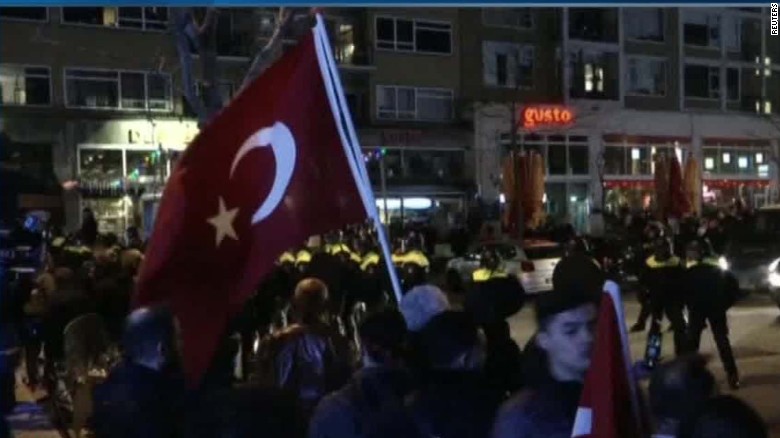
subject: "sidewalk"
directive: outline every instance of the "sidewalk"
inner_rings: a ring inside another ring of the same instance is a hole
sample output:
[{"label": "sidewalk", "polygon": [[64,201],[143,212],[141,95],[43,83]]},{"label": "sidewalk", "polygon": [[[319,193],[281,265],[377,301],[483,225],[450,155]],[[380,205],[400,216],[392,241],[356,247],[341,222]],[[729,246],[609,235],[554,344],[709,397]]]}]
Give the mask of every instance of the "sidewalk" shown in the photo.
[{"label": "sidewalk", "polygon": [[48,415],[43,406],[36,403],[36,399],[41,397],[45,394],[40,391],[34,395],[22,381],[22,375],[17,373],[16,393],[17,401],[17,405],[12,415],[7,417],[12,430],[13,436],[17,438],[62,438],[62,436],[53,426]]}]

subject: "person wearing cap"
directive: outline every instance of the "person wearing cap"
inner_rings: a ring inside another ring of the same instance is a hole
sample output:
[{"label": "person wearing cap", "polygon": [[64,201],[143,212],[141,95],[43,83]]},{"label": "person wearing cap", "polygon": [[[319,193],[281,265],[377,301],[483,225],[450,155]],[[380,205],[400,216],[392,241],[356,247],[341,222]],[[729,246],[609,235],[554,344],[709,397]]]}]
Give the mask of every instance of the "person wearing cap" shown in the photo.
[{"label": "person wearing cap", "polygon": [[698,351],[702,333],[706,324],[710,326],[722,362],[727,375],[729,384],[732,389],[737,389],[740,385],[739,377],[736,363],[728,335],[729,331],[728,326],[727,311],[733,304],[738,293],[738,284],[728,273],[721,270],[717,263],[707,262],[701,242],[695,241],[688,244],[686,251],[687,268],[683,280],[683,288],[686,292],[687,303],[689,312],[689,345],[692,351]]},{"label": "person wearing cap", "polygon": [[570,438],[586,373],[590,365],[597,314],[598,291],[587,290],[580,288],[564,289],[558,286],[553,291],[539,296],[536,301],[536,314],[537,332],[524,354],[527,387],[503,404],[496,418],[492,437],[497,438],[527,437],[532,438]]}]

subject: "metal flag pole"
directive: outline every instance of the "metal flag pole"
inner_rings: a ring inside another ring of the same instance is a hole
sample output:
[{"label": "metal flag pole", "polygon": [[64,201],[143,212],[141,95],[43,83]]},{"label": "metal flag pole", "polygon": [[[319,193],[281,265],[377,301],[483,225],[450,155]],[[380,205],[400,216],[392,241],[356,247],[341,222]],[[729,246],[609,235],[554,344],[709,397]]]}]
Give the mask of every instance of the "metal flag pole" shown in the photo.
[{"label": "metal flag pole", "polygon": [[[329,42],[321,15],[317,14],[317,24],[313,30],[317,55],[325,86],[335,120],[350,167],[368,215],[373,221],[379,240],[380,245],[396,299],[400,303],[402,296],[401,285],[392,261],[392,255],[386,233],[380,218],[364,161],[357,158],[362,157],[350,114],[344,103],[345,101],[338,74],[333,67],[334,64]],[[348,131],[348,137],[344,130],[345,126]]]}]

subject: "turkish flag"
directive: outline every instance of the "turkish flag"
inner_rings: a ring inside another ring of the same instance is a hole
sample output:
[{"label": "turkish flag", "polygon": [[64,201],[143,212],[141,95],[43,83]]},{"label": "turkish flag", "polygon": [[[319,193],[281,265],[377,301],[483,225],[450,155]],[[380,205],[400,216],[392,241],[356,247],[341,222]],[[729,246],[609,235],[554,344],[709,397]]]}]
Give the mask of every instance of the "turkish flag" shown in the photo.
[{"label": "turkish flag", "polygon": [[636,388],[629,372],[630,356],[619,288],[614,282],[607,281],[600,306],[592,361],[586,376],[583,390],[571,437],[608,438],[642,437],[639,415],[639,410]]},{"label": "turkish flag", "polygon": [[180,321],[185,375],[191,384],[198,383],[208,367],[230,319],[241,307],[282,252],[305,241],[309,236],[364,221],[368,215],[356,183],[356,162],[350,162],[341,139],[318,59],[317,35],[312,30],[232,101],[194,140],[185,151],[166,185],[144,263],[139,276],[135,306],[168,303]]}]

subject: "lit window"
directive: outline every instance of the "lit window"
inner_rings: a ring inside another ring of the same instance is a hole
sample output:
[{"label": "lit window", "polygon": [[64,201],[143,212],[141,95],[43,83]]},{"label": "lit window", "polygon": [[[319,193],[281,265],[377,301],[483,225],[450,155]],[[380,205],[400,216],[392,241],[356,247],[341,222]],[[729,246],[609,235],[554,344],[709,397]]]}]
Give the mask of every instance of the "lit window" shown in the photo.
[{"label": "lit window", "polygon": [[706,158],[705,161],[705,168],[706,170],[710,170],[714,169],[714,159],[712,158]]},{"label": "lit window", "polygon": [[731,157],[729,153],[723,153],[722,157],[723,163],[728,164],[730,164],[731,161]]},{"label": "lit window", "polygon": [[759,164],[763,163],[763,153],[756,153],[755,156],[755,160],[757,164]]},{"label": "lit window", "polygon": [[748,166],[748,161],[747,157],[739,157],[738,162],[738,167],[741,169],[746,169]]}]

